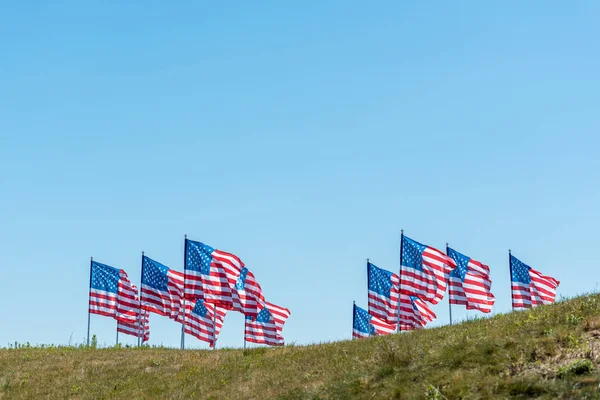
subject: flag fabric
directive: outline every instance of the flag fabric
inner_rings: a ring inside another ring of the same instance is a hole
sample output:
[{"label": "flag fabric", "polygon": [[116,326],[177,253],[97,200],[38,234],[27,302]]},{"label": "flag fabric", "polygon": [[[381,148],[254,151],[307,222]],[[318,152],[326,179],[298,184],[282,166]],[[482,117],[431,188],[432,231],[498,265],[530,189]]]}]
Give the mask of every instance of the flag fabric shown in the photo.
[{"label": "flag fabric", "polygon": [[449,300],[450,304],[465,305],[467,310],[478,310],[485,313],[490,313],[496,298],[491,292],[490,268],[487,266],[448,247],[447,255],[453,259],[456,264],[456,268],[451,271],[449,277]]},{"label": "flag fabric", "polygon": [[200,298],[211,304],[227,309],[239,311],[248,316],[255,317],[264,306],[264,296],[261,288],[252,272],[245,268],[244,263],[235,255],[215,249],[203,243],[186,239],[186,282],[185,286],[186,298],[193,299]]},{"label": "flag fabric", "polygon": [[405,331],[417,329],[423,329],[427,323],[432,322],[436,319],[436,315],[429,307],[426,302],[414,296],[401,295],[400,310],[400,330]]},{"label": "flag fabric", "polygon": [[117,328],[118,332],[137,337],[141,334],[142,343],[148,342],[150,336],[149,317],[149,312],[143,309],[142,314],[142,327],[141,332],[139,328],[140,326],[139,320],[133,323],[129,322],[123,322],[119,320],[117,322]]},{"label": "flag fabric", "polygon": [[369,262],[367,264],[368,290],[368,312],[372,315],[390,324],[396,324],[398,319],[398,305],[399,287],[400,279],[398,275],[384,269],[382,269]]},{"label": "flag fabric", "polygon": [[365,310],[358,306],[354,305],[353,320],[353,337],[358,338],[364,338],[379,335],[387,335],[396,331],[396,324],[389,324],[370,314]]},{"label": "flag fabric", "polygon": [[511,254],[510,259],[512,298],[512,304],[514,308],[530,308],[538,305],[554,303],[557,289],[560,283],[557,279],[542,274],[519,260]]},{"label": "flag fabric", "polygon": [[248,316],[245,317],[245,341],[261,344],[267,344],[273,346],[284,346],[284,340],[282,333],[283,326],[290,314],[289,309],[278,306],[266,301],[263,307],[255,318]]},{"label": "flag fabric", "polygon": [[112,317],[118,320],[135,322],[137,317],[137,310],[139,306],[137,299],[137,289],[133,286],[129,280],[126,272],[111,266],[92,261],[91,266],[89,312],[95,314]]},{"label": "flag fabric", "polygon": [[[203,299],[199,299],[194,302],[190,301],[186,302],[186,307],[185,332],[201,340],[209,343],[210,347],[214,347],[216,341],[223,324],[226,313],[226,310],[207,303]],[[215,317],[216,310],[216,319]]]},{"label": "flag fabric", "polygon": [[142,279],[141,298],[142,306],[147,310],[170,318],[178,322],[182,322],[183,318],[183,293],[184,277],[183,273],[174,270],[148,257],[143,256],[142,266]]},{"label": "flag fabric", "polygon": [[416,296],[433,304],[437,304],[442,299],[445,292],[450,271],[456,266],[453,260],[442,252],[434,248],[422,244],[402,235],[402,261],[400,279],[401,293]]}]

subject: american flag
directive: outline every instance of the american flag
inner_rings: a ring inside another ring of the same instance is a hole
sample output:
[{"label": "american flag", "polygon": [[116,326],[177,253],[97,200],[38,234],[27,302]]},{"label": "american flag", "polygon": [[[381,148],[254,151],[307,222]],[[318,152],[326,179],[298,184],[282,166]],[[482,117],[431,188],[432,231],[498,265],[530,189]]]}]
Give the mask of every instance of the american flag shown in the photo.
[{"label": "american flag", "polygon": [[267,344],[273,346],[284,346],[284,340],[282,333],[283,326],[290,314],[289,309],[278,306],[269,302],[265,302],[265,304],[255,318],[246,315],[245,326],[245,341],[261,344]]},{"label": "american flag", "polygon": [[183,274],[145,256],[143,256],[141,299],[142,305],[146,310],[171,318],[178,322],[182,322],[183,316],[182,311],[184,276]]},{"label": "american flag", "polygon": [[428,306],[426,302],[414,296],[401,295],[400,312],[400,330],[405,331],[424,328],[427,323],[432,322],[436,319],[436,316]]},{"label": "american flag", "polygon": [[213,248],[203,243],[190,240],[186,240],[186,283],[185,287],[186,297],[191,299],[202,298],[208,303],[215,304],[220,307],[239,311],[248,316],[255,317],[264,304],[264,297],[261,289],[252,272],[245,268],[244,264],[237,256]]},{"label": "american flag", "polygon": [[514,308],[529,308],[543,304],[550,304],[555,301],[556,291],[560,283],[559,281],[552,277],[544,275],[525,264],[510,254],[510,260],[512,295],[512,304]]},{"label": "american flag", "polygon": [[139,321],[134,322],[136,323],[117,321],[117,328],[118,332],[137,337],[141,334],[142,339],[142,343],[148,342],[150,335],[149,316],[149,312],[143,309],[142,314],[142,327],[141,332],[139,328],[140,326]]},{"label": "american flag", "polygon": [[369,262],[367,265],[368,289],[368,310],[370,314],[390,324],[396,324],[398,319],[398,305],[399,287],[400,279],[398,275],[384,269],[382,269]]},{"label": "american flag", "polygon": [[491,292],[491,286],[490,271],[489,267],[462,254],[453,249],[449,248],[447,250],[448,256],[452,258],[457,266],[450,272],[449,283],[449,300],[450,304],[465,305],[467,310],[475,309],[485,313],[490,313],[496,298]]},{"label": "american flag", "polygon": [[89,312],[95,314],[112,317],[119,320],[126,321],[135,322],[137,317],[137,309],[139,309],[139,304],[137,300],[137,289],[131,284],[125,271],[93,261],[91,263],[91,284],[90,289]]},{"label": "american flag", "polygon": [[396,328],[395,324],[389,324],[376,317],[373,316],[360,307],[354,305],[353,318],[353,337],[358,338],[364,338],[377,335],[386,335],[395,332]]},{"label": "american flag", "polygon": [[[199,299],[194,302],[186,302],[186,309],[185,332],[201,340],[209,343],[210,347],[214,347],[216,341],[223,324],[226,313],[226,310],[211,304],[205,303],[203,299]],[[216,310],[216,319],[215,317]]]},{"label": "american flag", "polygon": [[434,248],[424,245],[409,238],[403,235],[402,238],[402,261],[400,279],[401,289],[401,293],[408,295],[414,295],[433,304],[437,304],[443,297],[450,271],[456,266],[453,260],[442,252]]}]

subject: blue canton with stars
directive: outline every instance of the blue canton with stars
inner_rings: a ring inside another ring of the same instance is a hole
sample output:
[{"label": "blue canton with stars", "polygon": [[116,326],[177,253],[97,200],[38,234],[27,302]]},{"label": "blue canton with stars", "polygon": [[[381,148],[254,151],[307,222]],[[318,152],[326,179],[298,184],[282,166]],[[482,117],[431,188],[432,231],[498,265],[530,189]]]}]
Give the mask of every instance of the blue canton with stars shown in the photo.
[{"label": "blue canton with stars", "polygon": [[164,291],[168,291],[168,278],[167,274],[170,269],[162,264],[149,258],[145,256],[143,258],[143,264],[142,283],[151,287],[158,290]]},{"label": "blue canton with stars", "polygon": [[245,285],[246,277],[248,273],[248,269],[244,267],[243,266],[240,272],[240,275],[235,285],[237,290],[244,290]]},{"label": "blue canton with stars", "polygon": [[356,306],[354,308],[354,315],[353,328],[356,330],[371,336],[375,335],[375,330],[374,326],[370,322],[372,317],[368,312],[360,307]]},{"label": "blue canton with stars", "polygon": [[511,273],[511,277],[513,282],[519,282],[527,284],[531,283],[531,278],[529,273],[530,267],[519,260],[515,257],[511,255],[510,257]]},{"label": "blue canton with stars", "polygon": [[118,283],[120,279],[120,270],[113,267],[92,261],[92,267],[91,288],[117,294],[118,292]]},{"label": "blue canton with stars", "polygon": [[402,252],[402,265],[415,269],[419,271],[423,271],[423,260],[422,255],[427,246],[421,244],[403,235]]},{"label": "blue canton with stars", "polygon": [[271,314],[267,308],[268,307],[264,307],[258,314],[256,318],[256,320],[257,322],[268,323],[271,321]]},{"label": "blue canton with stars", "polygon": [[204,304],[204,300],[197,300],[193,310],[193,313],[201,317],[207,317],[208,315],[208,311],[205,305]]},{"label": "blue canton with stars", "polygon": [[390,294],[393,284],[391,279],[393,274],[389,271],[380,268],[371,263],[368,263],[368,289],[379,294],[388,298],[390,298]]},{"label": "blue canton with stars", "polygon": [[470,258],[460,253],[453,249],[448,248],[448,255],[457,263],[457,267],[450,272],[450,276],[461,279],[463,282],[468,271],[468,265]]},{"label": "blue canton with stars", "polygon": [[210,265],[212,261],[212,253],[214,252],[214,248],[200,242],[190,240],[186,240],[186,248],[187,258],[185,268],[191,270],[199,272],[204,275],[210,275]]}]

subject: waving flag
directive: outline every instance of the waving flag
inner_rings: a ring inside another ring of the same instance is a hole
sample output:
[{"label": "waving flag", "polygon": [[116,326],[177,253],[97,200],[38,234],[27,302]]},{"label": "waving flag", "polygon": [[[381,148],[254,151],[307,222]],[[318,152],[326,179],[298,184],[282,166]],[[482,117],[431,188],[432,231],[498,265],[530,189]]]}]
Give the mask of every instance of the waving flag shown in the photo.
[{"label": "waving flag", "polygon": [[118,332],[137,337],[141,334],[142,340],[142,344],[148,341],[150,336],[149,317],[149,312],[143,309],[142,314],[142,327],[141,331],[140,329],[139,319],[135,323],[127,322],[117,321],[117,328]]},{"label": "waving flag", "polygon": [[510,260],[512,295],[512,304],[514,308],[529,308],[543,304],[550,304],[555,301],[556,291],[560,283],[559,281],[552,277],[544,275],[525,264],[510,254]]},{"label": "waving flag", "polygon": [[411,239],[402,234],[401,272],[400,281],[402,294],[413,295],[430,302],[436,305],[443,297],[450,271],[456,266],[453,260],[437,249],[424,245]]},{"label": "waving flag", "polygon": [[185,332],[201,340],[209,343],[210,347],[214,347],[216,341],[223,324],[226,313],[226,310],[207,303],[201,299],[197,299],[194,303],[186,302],[186,311]]},{"label": "waving flag", "polygon": [[358,306],[354,305],[353,320],[353,337],[358,338],[364,338],[377,335],[386,335],[395,332],[396,328],[395,324],[389,324],[376,317],[372,316],[365,310]]},{"label": "waving flag", "polygon": [[367,265],[368,287],[368,312],[372,315],[390,324],[396,324],[398,319],[398,305],[399,287],[400,279],[398,275],[384,269],[382,269],[369,262]]},{"label": "waving flag", "polygon": [[404,331],[424,328],[427,323],[432,322],[436,319],[436,316],[424,301],[414,296],[401,295],[400,312],[400,330]]},{"label": "waving flag", "polygon": [[89,312],[95,314],[112,317],[119,320],[135,322],[139,305],[137,301],[137,291],[129,280],[126,271],[93,261],[91,263],[91,270]]},{"label": "waving flag", "polygon": [[491,292],[491,286],[490,271],[489,267],[462,254],[451,248],[447,248],[448,256],[452,258],[457,266],[450,272],[449,285],[449,298],[450,304],[466,305],[467,310],[475,309],[485,313],[490,313],[496,298]]},{"label": "waving flag", "polygon": [[203,243],[186,239],[186,283],[185,287],[186,297],[191,299],[202,298],[208,303],[216,305],[223,308],[236,310],[253,317],[257,315],[258,311],[264,304],[264,297],[260,286],[252,273],[245,267],[243,262],[236,256],[213,248]]},{"label": "waving flag", "polygon": [[182,312],[184,278],[183,274],[145,256],[143,256],[141,299],[142,305],[146,310],[171,318],[178,322],[182,322],[183,315]]},{"label": "waving flag", "polygon": [[290,310],[265,301],[265,304],[254,320],[251,316],[246,316],[245,331],[245,340],[252,343],[267,344],[273,346],[284,346],[284,340],[282,333],[283,326],[290,314]]}]

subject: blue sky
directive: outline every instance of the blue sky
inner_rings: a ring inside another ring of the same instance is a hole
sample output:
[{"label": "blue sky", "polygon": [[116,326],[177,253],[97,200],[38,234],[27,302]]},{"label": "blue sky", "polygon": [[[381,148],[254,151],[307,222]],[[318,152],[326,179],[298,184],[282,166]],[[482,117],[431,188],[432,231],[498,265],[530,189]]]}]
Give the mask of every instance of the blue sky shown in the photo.
[{"label": "blue sky", "polygon": [[[229,7],[201,2],[130,2],[126,3],[26,2],[0,5],[0,305],[0,342],[65,343],[82,341],[86,333],[89,257],[126,270],[134,283],[139,284],[141,251],[172,268],[183,270],[183,234],[239,256],[259,279],[268,300],[292,310],[284,332],[287,342],[301,344],[344,339],[351,337],[352,300],[366,308],[366,257],[383,269],[398,270],[400,229],[415,240],[441,249],[447,241],[457,250],[491,266],[497,313],[510,310],[508,248],[522,261],[560,280],[559,295],[570,296],[597,288],[599,266],[591,250],[598,247],[600,187],[600,81],[599,4],[595,2],[504,2],[495,4],[467,1],[436,5],[332,0],[323,2],[239,2]],[[180,326],[161,316],[151,317],[151,343],[178,346]],[[229,313],[218,346],[242,346],[243,316]],[[113,343],[116,323],[106,317],[92,316],[92,330],[102,343]],[[448,322],[447,299],[434,307],[440,325]],[[478,315],[456,307],[453,315],[459,319]],[[189,347],[208,347],[188,336]]]}]

